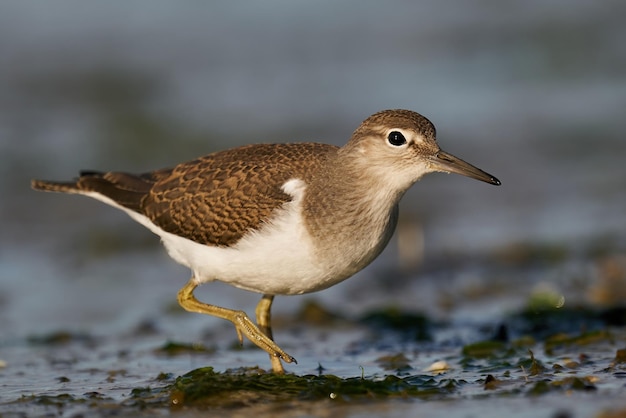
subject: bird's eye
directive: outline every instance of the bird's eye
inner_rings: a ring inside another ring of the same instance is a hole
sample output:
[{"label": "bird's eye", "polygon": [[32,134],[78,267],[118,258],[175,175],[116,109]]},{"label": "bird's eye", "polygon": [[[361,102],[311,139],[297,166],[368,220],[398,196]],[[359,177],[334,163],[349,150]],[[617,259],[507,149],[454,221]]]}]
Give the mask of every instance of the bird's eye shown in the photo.
[{"label": "bird's eye", "polygon": [[391,145],[396,146],[400,146],[406,144],[407,141],[402,133],[398,131],[393,131],[389,133],[388,137],[388,141]]}]

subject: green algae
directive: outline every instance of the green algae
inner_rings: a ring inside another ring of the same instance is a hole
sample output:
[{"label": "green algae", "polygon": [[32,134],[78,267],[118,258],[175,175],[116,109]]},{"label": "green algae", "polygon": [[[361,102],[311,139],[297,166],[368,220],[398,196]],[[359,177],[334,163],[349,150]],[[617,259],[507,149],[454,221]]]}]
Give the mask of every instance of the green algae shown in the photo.
[{"label": "green algae", "polygon": [[55,395],[35,395],[23,396],[19,399],[11,403],[14,404],[30,404],[42,407],[52,408],[58,411],[62,411],[69,408],[77,406],[96,407],[102,408],[105,405],[116,405],[114,401],[109,397],[99,392],[92,392],[94,391],[85,393],[81,396],[67,393],[63,393]]},{"label": "green algae", "polygon": [[84,400],[78,399],[74,396],[65,393],[55,396],[50,396],[46,395],[38,396],[33,397],[32,399],[36,404],[49,406],[62,407],[70,403],[80,402],[81,403],[85,402]]},{"label": "green algae", "polygon": [[572,335],[561,333],[556,334],[549,337],[544,341],[544,348],[547,354],[552,354],[556,349],[563,348],[568,348],[572,346],[578,346],[578,347],[605,343],[614,344],[614,336],[607,330],[596,330],[594,331],[584,332],[577,335]]},{"label": "green algae", "polygon": [[543,363],[536,359],[533,352],[530,350],[528,350],[530,357],[527,359],[520,359],[517,364],[518,367],[527,372],[529,376],[536,376],[541,375],[548,370],[543,364]]},{"label": "green algae", "polygon": [[478,358],[501,358],[512,354],[509,345],[501,341],[487,340],[485,341],[481,341],[466,345],[462,348],[462,354],[467,357]]},{"label": "green algae", "polygon": [[192,371],[176,379],[175,383],[169,388],[171,404],[176,406],[187,405],[231,408],[259,402],[313,401],[327,399],[338,401],[347,401],[359,399],[426,397],[448,393],[456,387],[456,382],[446,380],[441,384],[417,385],[415,380],[390,375],[380,379],[373,379],[357,377],[351,378],[342,378],[332,375],[308,375],[300,376],[292,374],[278,375],[255,368],[231,370],[223,373],[215,372],[213,368],[207,367]]},{"label": "green algae", "polygon": [[529,396],[543,395],[555,391],[594,391],[598,389],[593,382],[594,378],[590,376],[579,377],[575,376],[571,376],[563,379],[551,381],[546,379],[535,382],[527,392]]},{"label": "green algae", "polygon": [[79,333],[63,330],[59,330],[48,333],[39,335],[32,335],[27,338],[28,342],[33,345],[53,346],[54,345],[65,345],[78,342],[84,344],[91,345],[96,343],[96,338],[86,333]]},{"label": "green algae", "polygon": [[170,356],[175,356],[177,355],[194,353],[196,354],[201,353],[210,354],[215,352],[214,348],[207,347],[202,344],[198,343],[184,343],[172,341],[167,341],[164,345],[156,349],[154,353],[160,354],[164,354]]}]

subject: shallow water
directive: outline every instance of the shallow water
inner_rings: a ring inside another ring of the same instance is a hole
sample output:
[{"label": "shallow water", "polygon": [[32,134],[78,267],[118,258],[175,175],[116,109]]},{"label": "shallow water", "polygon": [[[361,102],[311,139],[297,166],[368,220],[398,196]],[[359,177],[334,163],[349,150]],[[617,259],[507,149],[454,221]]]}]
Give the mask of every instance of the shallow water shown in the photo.
[{"label": "shallow water", "polygon": [[[623,371],[607,371],[618,349],[625,348],[623,323],[610,325],[592,315],[577,319],[567,333],[577,336],[586,329],[611,329],[614,339],[548,356],[543,349],[544,340],[570,320],[561,318],[539,336],[508,315],[538,304],[604,309],[624,305],[626,228],[623,218],[626,201],[624,153],[626,67],[622,2],[471,2],[374,5],[322,3],[294,5],[283,2],[213,6],[154,2],[150,8],[101,4],[88,7],[66,1],[49,10],[24,1],[0,4],[0,52],[6,65],[0,66],[0,357],[0,413],[10,415],[189,414],[205,413],[191,406],[176,411],[161,402],[144,412],[132,401],[133,388],[166,388],[189,371],[209,365],[219,372],[239,367],[269,367],[265,354],[254,348],[232,349],[237,340],[231,326],[218,320],[181,312],[175,305],[175,295],[190,273],[168,259],[154,237],[111,209],[83,198],[38,194],[27,189],[30,177],[68,179],[84,168],[140,171],[168,165],[219,149],[251,142],[319,140],[341,145],[362,119],[381,108],[405,107],[422,112],[436,123],[441,146],[501,178],[503,186],[496,188],[456,176],[430,175],[409,192],[402,203],[401,234],[374,264],[354,278],[324,292],[305,297],[277,298],[275,305],[275,337],[300,363],[286,368],[300,377],[319,371],[345,379],[363,376],[375,381],[386,375],[417,376],[435,360],[446,359],[454,368],[433,381],[459,383],[441,398],[374,399],[274,402],[228,409],[230,415],[321,416],[493,415],[504,410],[514,416],[596,416],[605,410],[625,408]],[[508,383],[493,391],[484,391],[485,370],[461,364],[463,346],[492,337],[504,323],[512,341],[531,333],[537,339],[532,352],[548,367],[584,353],[592,359],[573,370],[539,376],[526,382],[516,362],[528,352],[514,352],[511,369],[498,369],[493,376]],[[394,307],[403,313],[422,313],[435,324],[431,341],[407,341],[405,334],[384,328],[379,335],[358,319],[383,307]],[[259,296],[214,283],[199,290],[199,298],[252,312]],[[560,381],[564,375],[599,378],[590,390],[554,390],[532,397],[528,392],[541,380]],[[299,327],[293,319],[312,298],[343,319],[321,327],[310,321]],[[167,355],[157,351],[169,341],[204,345],[210,352]],[[382,368],[376,358],[401,353],[409,359],[408,375]]]}]

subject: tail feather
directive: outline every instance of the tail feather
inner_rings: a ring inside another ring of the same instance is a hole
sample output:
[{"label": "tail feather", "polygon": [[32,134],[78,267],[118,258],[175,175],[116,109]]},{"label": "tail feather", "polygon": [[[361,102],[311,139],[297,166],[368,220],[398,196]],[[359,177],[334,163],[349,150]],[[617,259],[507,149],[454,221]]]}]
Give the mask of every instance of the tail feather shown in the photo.
[{"label": "tail feather", "polygon": [[32,180],[31,187],[36,190],[55,192],[82,194],[96,193],[107,197],[122,206],[137,212],[141,213],[141,204],[144,198],[149,192],[154,183],[155,179],[149,174],[136,175],[119,172],[108,172],[82,171],[79,178],[73,181],[67,182],[60,182],[37,180]]},{"label": "tail feather", "polygon": [[31,187],[35,190],[52,192],[75,193],[80,193],[76,181],[64,182],[58,182],[39,180],[35,179],[31,181]]}]

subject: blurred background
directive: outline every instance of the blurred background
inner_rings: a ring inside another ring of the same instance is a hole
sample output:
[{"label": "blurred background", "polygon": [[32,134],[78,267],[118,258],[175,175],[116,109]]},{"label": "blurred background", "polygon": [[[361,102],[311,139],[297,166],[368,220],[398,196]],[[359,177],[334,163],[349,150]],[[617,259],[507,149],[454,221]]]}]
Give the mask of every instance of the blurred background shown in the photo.
[{"label": "blurred background", "polygon": [[[402,202],[400,233],[375,264],[347,282],[313,296],[331,309],[350,314],[375,306],[392,304],[450,318],[472,315],[485,319],[525,304],[533,292],[545,291],[559,303],[615,304],[625,301],[626,117],[626,3],[619,1],[533,0],[428,2],[415,2],[191,2],[100,3],[5,1],[0,6],[0,331],[7,340],[62,329],[109,333],[128,332],[140,322],[164,317],[190,273],[169,259],[155,236],[119,212],[88,198],[32,192],[30,178],[62,180],[74,177],[80,169],[140,171],[168,166],[214,151],[255,142],[317,141],[343,145],[362,120],[379,109],[408,108],[424,114],[435,123],[442,148],[499,177],[503,184],[498,188],[458,176],[438,174],[428,176],[411,189]],[[159,323],[159,330],[170,338],[193,339],[204,328],[223,324],[233,339],[232,329],[220,321],[189,314]],[[200,289],[199,298],[251,312],[259,296],[214,283]],[[278,298],[274,307],[279,314],[293,312],[305,298]]]}]

